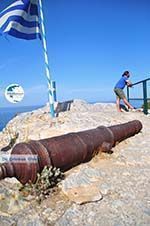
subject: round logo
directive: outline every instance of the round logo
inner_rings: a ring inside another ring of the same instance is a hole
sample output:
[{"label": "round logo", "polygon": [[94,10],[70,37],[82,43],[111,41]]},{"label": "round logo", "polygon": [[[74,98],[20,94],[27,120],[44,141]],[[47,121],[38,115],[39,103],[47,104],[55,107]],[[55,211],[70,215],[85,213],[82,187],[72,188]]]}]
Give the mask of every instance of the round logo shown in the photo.
[{"label": "round logo", "polygon": [[12,84],[8,86],[5,90],[5,96],[8,101],[12,103],[17,103],[21,101],[22,101],[22,100],[24,96],[24,91],[22,87],[20,85],[16,84]]}]

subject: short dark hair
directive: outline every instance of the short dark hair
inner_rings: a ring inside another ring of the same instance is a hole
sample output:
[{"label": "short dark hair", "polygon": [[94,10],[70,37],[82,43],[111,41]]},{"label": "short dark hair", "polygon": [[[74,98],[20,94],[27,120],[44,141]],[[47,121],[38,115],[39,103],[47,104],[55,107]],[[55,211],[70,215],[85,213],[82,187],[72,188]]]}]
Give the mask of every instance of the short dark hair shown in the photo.
[{"label": "short dark hair", "polygon": [[125,71],[122,75],[123,76],[128,76],[130,74],[129,71]]}]

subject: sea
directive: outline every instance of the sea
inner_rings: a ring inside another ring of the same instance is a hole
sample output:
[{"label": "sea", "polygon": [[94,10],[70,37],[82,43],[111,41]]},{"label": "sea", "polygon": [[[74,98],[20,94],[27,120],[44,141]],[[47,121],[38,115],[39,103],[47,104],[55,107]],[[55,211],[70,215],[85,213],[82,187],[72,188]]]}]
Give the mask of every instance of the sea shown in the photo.
[{"label": "sea", "polygon": [[[8,107],[2,108],[1,106],[0,111],[0,131],[4,130],[3,129],[10,120],[16,115],[20,113],[27,112],[29,112],[37,109],[43,107],[42,105],[38,105],[36,106],[32,106],[16,107]],[[133,101],[135,102],[131,102],[131,103],[134,107],[139,108],[142,106],[142,102],[137,101],[139,102]],[[99,103],[97,102],[101,103],[103,101],[99,101],[93,102],[94,101],[88,103]],[[106,101],[105,104],[106,102],[109,103],[115,103],[115,101]]]},{"label": "sea", "polygon": [[25,112],[29,112],[37,109],[42,107],[44,107],[40,105],[40,106],[38,105],[36,106],[31,106],[15,107],[4,107],[6,108],[1,107],[0,110],[0,131],[4,130],[3,129],[10,120],[18,114],[21,113]]}]

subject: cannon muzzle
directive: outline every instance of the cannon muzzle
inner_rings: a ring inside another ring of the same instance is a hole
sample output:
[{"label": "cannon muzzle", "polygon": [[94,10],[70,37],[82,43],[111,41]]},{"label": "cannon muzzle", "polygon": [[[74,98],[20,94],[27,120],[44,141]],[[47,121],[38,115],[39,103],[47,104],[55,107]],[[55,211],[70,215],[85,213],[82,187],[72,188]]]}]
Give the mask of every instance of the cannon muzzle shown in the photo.
[{"label": "cannon muzzle", "polygon": [[[51,166],[59,168],[64,171],[69,169],[81,163],[89,161],[95,155],[99,152],[109,152],[113,146],[114,147],[116,143],[124,140],[140,132],[142,128],[141,121],[135,120],[130,122],[118,125],[111,126],[109,127],[101,126],[94,129],[73,133],[71,133],[51,138],[44,139],[37,141],[32,140],[27,143],[20,143],[16,145],[13,149],[11,153],[11,157],[16,156],[24,156],[24,161],[10,161],[3,163],[0,167],[0,179],[3,179],[7,177],[15,177],[23,184],[30,182],[35,183],[37,178],[37,173],[39,173],[43,170],[44,166]],[[31,161],[33,156],[37,157],[36,161]]]}]

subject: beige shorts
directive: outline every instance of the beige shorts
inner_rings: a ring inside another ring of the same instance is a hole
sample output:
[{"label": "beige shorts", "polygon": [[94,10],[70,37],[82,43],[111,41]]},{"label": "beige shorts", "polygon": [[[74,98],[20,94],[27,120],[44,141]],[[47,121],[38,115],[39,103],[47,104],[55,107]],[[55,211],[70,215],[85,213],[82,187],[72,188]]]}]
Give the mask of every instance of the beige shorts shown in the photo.
[{"label": "beige shorts", "polygon": [[114,88],[114,91],[117,97],[120,97],[118,98],[122,99],[126,98],[125,94],[123,90],[119,88]]}]

